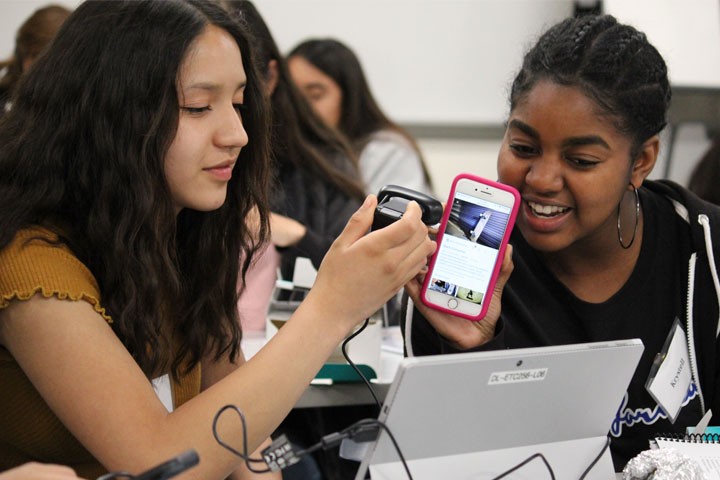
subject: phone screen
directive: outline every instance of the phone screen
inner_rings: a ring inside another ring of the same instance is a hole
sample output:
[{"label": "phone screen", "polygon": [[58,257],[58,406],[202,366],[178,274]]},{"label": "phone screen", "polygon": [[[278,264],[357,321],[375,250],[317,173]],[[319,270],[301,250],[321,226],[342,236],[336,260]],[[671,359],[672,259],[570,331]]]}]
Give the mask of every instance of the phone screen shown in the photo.
[{"label": "phone screen", "polygon": [[514,219],[515,198],[512,193],[468,180],[460,180],[455,189],[451,202],[449,215],[444,225],[444,232],[426,284],[425,298],[429,303],[468,317],[476,317],[485,311],[484,304],[488,290],[496,272],[496,266],[510,222]]}]

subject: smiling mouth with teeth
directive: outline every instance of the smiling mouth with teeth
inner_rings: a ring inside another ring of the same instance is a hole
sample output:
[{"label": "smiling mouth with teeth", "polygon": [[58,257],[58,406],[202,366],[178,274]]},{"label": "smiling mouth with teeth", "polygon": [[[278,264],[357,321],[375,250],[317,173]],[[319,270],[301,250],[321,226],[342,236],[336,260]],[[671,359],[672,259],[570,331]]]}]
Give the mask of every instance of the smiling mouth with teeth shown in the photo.
[{"label": "smiling mouth with teeth", "polygon": [[532,212],[535,216],[544,217],[552,217],[557,216],[563,214],[570,209],[566,207],[562,207],[551,205],[544,205],[530,201],[527,201],[527,204],[530,208]]}]

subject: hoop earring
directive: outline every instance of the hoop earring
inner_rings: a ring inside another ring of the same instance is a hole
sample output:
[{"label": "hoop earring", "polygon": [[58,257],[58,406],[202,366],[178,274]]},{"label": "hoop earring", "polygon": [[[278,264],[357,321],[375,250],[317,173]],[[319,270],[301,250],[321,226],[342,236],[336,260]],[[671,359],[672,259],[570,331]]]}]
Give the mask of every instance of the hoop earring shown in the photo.
[{"label": "hoop earring", "polygon": [[617,213],[617,228],[618,238],[620,245],[623,249],[629,249],[632,245],[636,237],[636,234],[639,222],[640,206],[639,194],[633,183],[628,184],[632,187],[635,197],[635,222],[631,239],[629,243],[626,246],[623,241],[620,222],[620,212],[622,201],[618,204]]}]

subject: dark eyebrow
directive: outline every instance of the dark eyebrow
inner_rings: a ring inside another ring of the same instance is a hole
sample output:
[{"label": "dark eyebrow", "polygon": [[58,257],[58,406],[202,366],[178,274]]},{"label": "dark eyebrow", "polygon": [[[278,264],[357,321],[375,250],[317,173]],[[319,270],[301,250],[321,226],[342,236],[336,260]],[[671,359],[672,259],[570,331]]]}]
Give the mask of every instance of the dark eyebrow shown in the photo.
[{"label": "dark eyebrow", "polygon": [[610,147],[607,143],[602,137],[595,135],[587,135],[589,136],[573,137],[563,142],[563,146],[566,147],[584,146],[591,145],[598,145],[610,150]]},{"label": "dark eyebrow", "polygon": [[521,121],[516,119],[514,119],[509,122],[508,127],[510,128],[514,128],[518,130],[535,140],[539,140],[540,137],[538,132],[533,128]]},{"label": "dark eyebrow", "polygon": [[[214,92],[220,89],[221,85],[209,82],[199,82],[187,86],[186,89],[189,90],[204,90]],[[236,91],[243,90],[246,86],[246,82],[242,82],[237,85]]]},{"label": "dark eyebrow", "polygon": [[[563,141],[563,147],[571,147],[593,145],[599,145],[609,150],[611,148],[608,144],[602,137],[595,135],[589,135],[585,136],[573,137]],[[509,128],[514,128],[520,131],[534,140],[539,140],[540,136],[537,130],[517,119],[513,119],[508,124]]]}]

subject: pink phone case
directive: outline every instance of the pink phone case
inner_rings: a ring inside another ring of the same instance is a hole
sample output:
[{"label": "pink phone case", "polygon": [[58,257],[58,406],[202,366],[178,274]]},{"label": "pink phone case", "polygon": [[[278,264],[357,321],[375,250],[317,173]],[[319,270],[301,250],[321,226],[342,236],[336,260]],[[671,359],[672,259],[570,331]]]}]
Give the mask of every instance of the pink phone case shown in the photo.
[{"label": "pink phone case", "polygon": [[434,270],[435,263],[450,215],[452,203],[455,196],[458,181],[462,179],[469,179],[492,187],[510,192],[515,198],[515,202],[510,214],[504,234],[500,244],[499,251],[488,286],[487,293],[493,292],[497,280],[507,244],[514,225],[521,201],[519,192],[513,187],[467,173],[461,173],[454,178],[449,197],[443,215],[437,237],[437,249],[430,262],[428,273],[425,278],[421,292],[421,299],[426,306],[456,316],[465,318],[474,321],[479,321],[484,318],[491,302],[487,301],[483,302],[481,310],[477,316],[472,316],[429,302],[425,296],[432,277],[430,273]]}]

